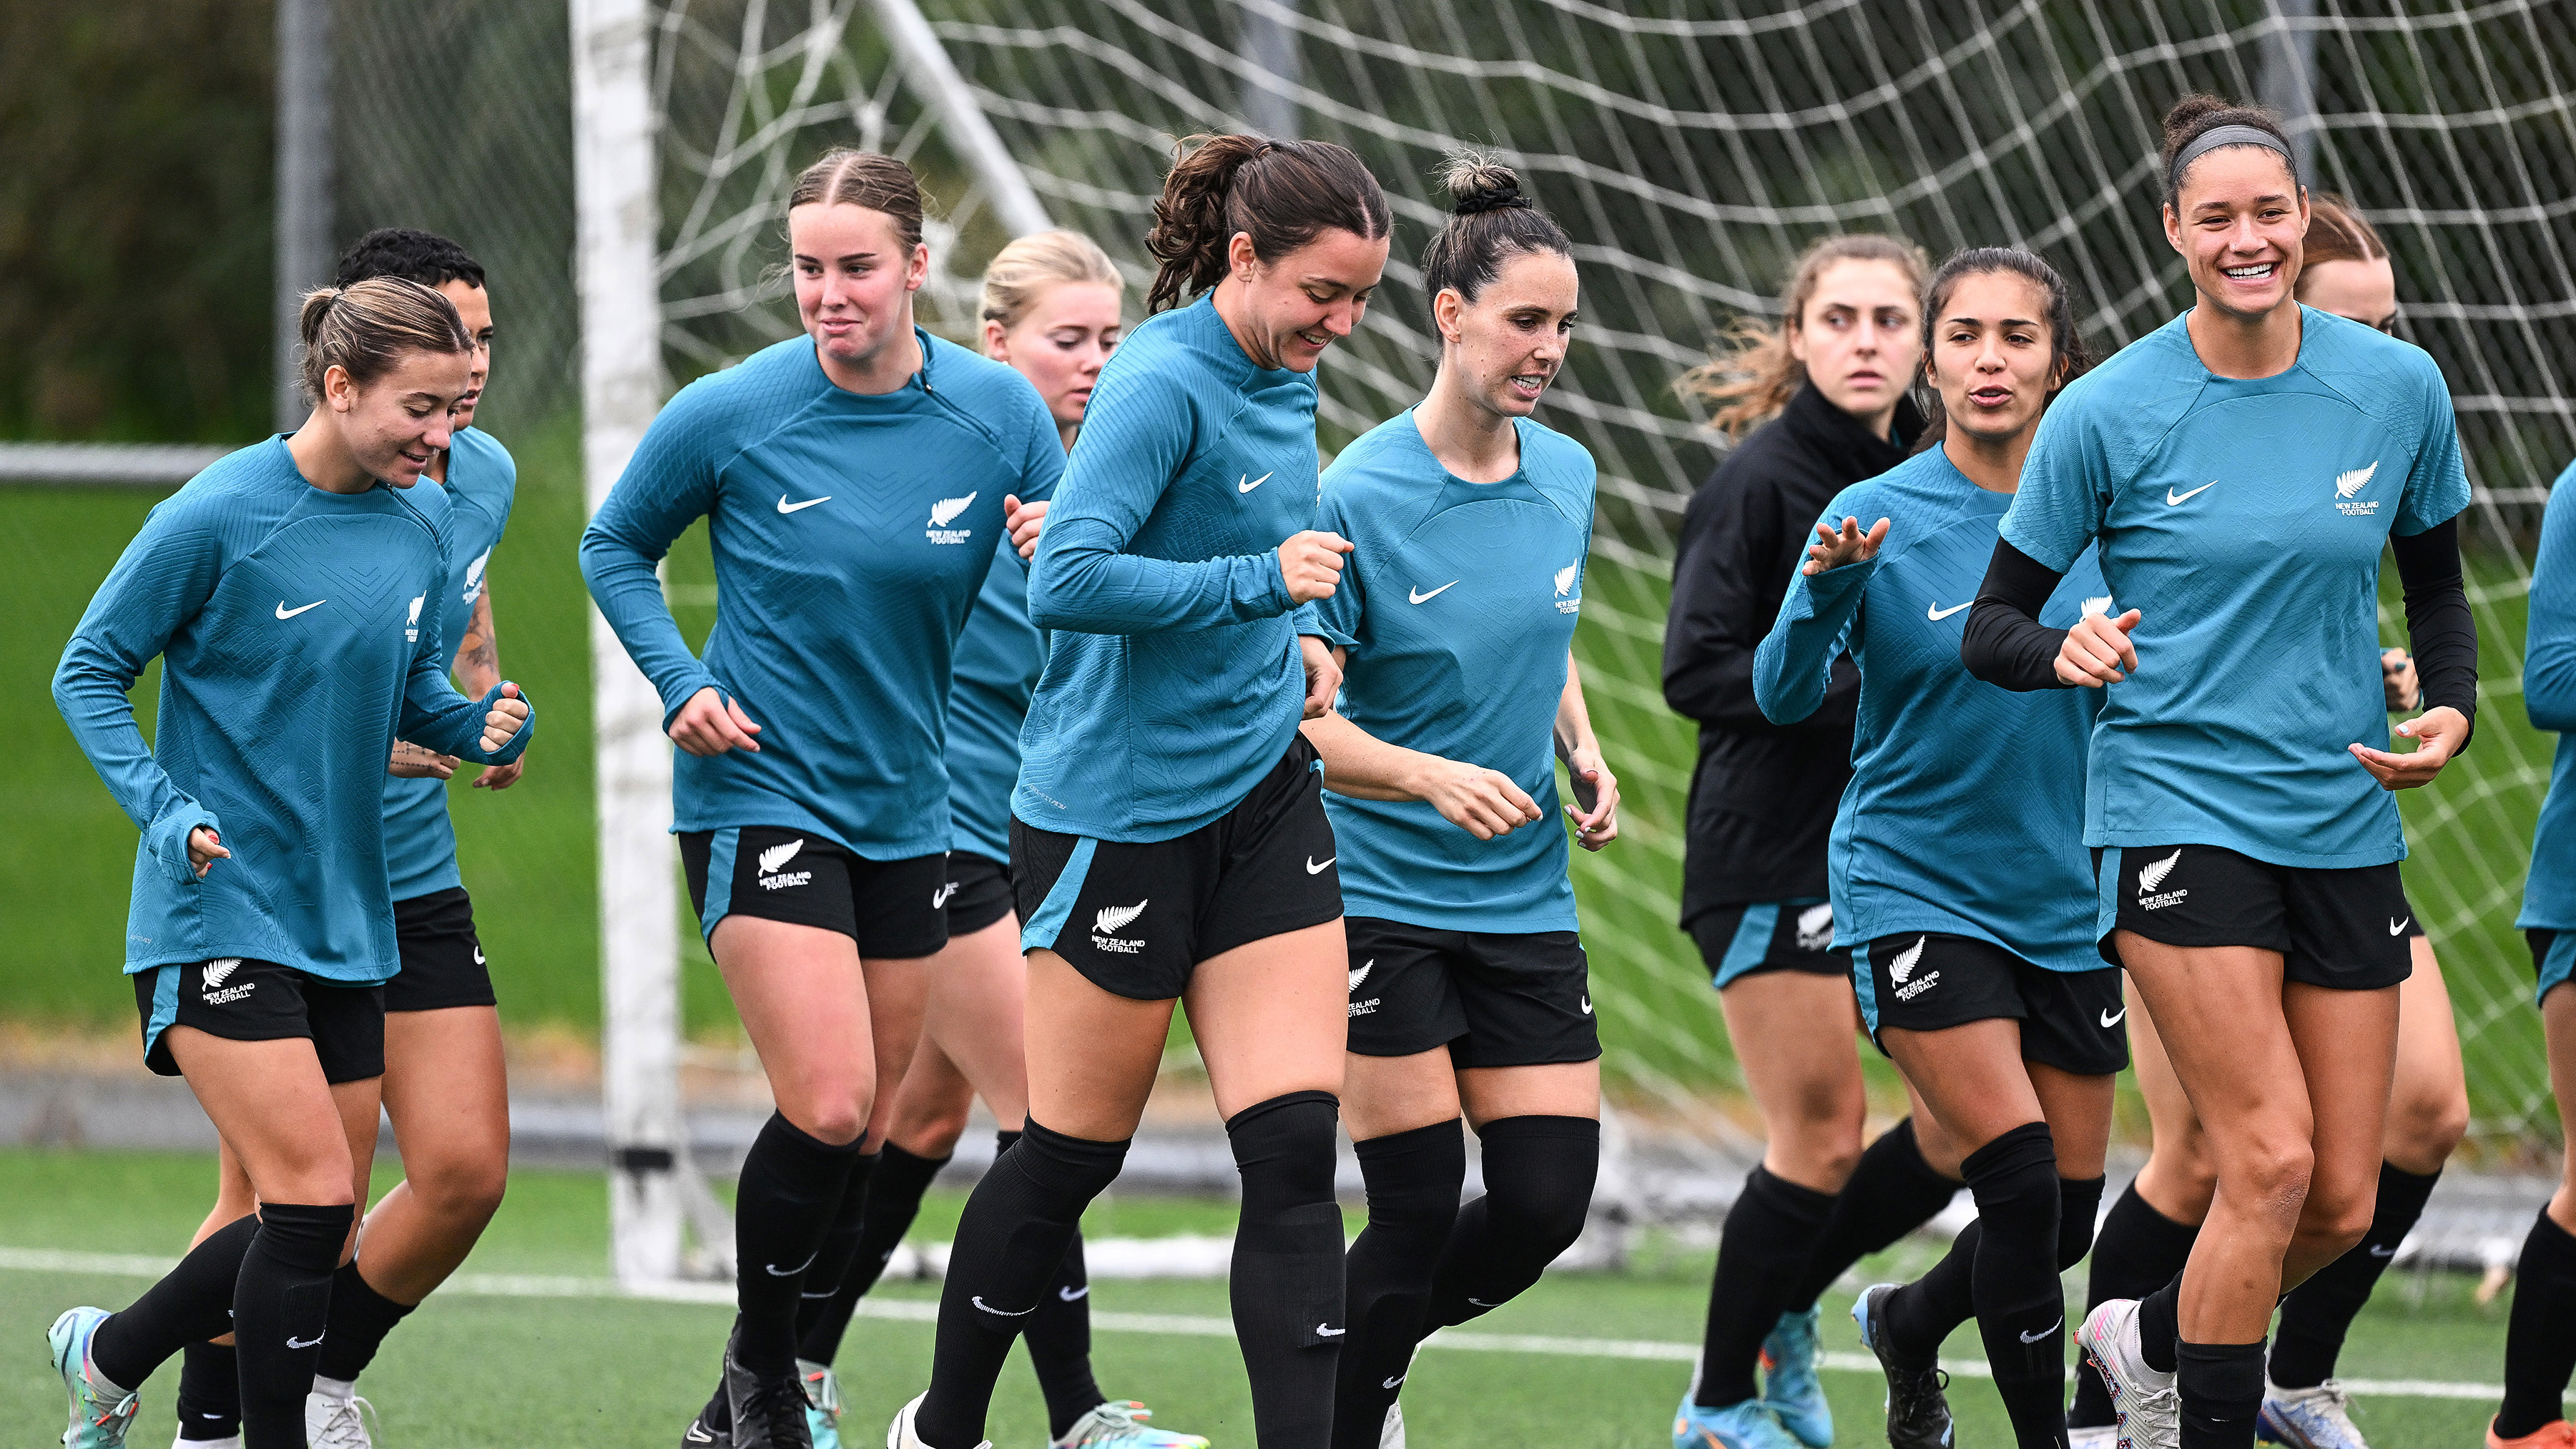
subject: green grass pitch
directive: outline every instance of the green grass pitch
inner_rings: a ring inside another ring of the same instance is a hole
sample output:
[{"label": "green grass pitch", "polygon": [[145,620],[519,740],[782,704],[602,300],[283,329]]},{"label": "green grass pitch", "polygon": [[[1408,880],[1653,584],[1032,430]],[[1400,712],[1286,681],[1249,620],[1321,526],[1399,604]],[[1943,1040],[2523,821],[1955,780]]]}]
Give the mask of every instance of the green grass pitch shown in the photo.
[{"label": "green grass pitch", "polygon": [[[397,1330],[360,1387],[379,1410],[387,1449],[456,1449],[490,1445],[631,1446],[673,1443],[706,1393],[730,1312],[721,1306],[443,1293]],[[1413,1442],[1536,1449],[1660,1444],[1690,1372],[1687,1362],[1551,1354],[1426,1350],[1404,1396]],[[195,1156],[4,1149],[0,1163],[0,1249],[176,1255],[210,1197],[212,1160]],[[1550,1276],[1527,1296],[1473,1325],[1479,1332],[1692,1343],[1702,1316],[1709,1254],[1651,1240],[1626,1274]],[[2466,1279],[2393,1274],[2362,1319],[2342,1367],[2348,1376],[2490,1382],[2498,1378],[2507,1298],[2483,1309],[2471,1300]],[[1219,1337],[1100,1330],[1094,1340],[1103,1389],[1148,1400],[1163,1421],[1238,1449],[1252,1444],[1248,1400],[1235,1345]],[[43,1359],[42,1332],[57,1312],[78,1302],[121,1307],[145,1286],[138,1277],[0,1268],[0,1365],[0,1426],[30,1444],[60,1432],[61,1398]],[[466,1274],[600,1275],[605,1265],[605,1182],[596,1173],[522,1172]],[[925,1383],[932,1341],[928,1322],[861,1317],[839,1357],[851,1408],[845,1426],[856,1449],[875,1444],[893,1410]],[[2381,1446],[2474,1445],[2491,1404],[2459,1399],[2374,1397],[2360,1401],[2360,1422]],[[1224,1317],[1225,1285],[1200,1281],[1103,1281],[1093,1295],[1100,1313]],[[1094,1234],[1228,1230],[1227,1205],[1111,1197],[1088,1220]],[[996,1400],[990,1435],[1005,1449],[1036,1449],[1045,1438],[1038,1396],[1018,1354]],[[1844,1444],[1877,1443],[1878,1383],[1867,1373],[1826,1374]],[[1950,1391],[1966,1449],[2009,1444],[2010,1435],[1989,1384],[1961,1376]],[[147,1385],[135,1445],[159,1445],[170,1432],[175,1363]],[[962,1197],[938,1191],[926,1206],[916,1238],[949,1237]],[[1928,1265],[1928,1249],[1910,1243],[1863,1267],[1869,1275],[1906,1276]],[[1827,1348],[1858,1350],[1839,1289],[1828,1302]],[[882,1301],[927,1306],[936,1284],[888,1284]],[[1978,1357],[1972,1327],[1948,1345],[1953,1359]]]}]

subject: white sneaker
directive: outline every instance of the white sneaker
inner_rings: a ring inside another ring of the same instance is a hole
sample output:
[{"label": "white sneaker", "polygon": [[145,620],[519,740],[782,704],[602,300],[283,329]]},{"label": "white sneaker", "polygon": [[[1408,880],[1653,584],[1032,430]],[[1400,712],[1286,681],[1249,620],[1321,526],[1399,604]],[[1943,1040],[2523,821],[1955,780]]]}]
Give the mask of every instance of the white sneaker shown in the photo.
[{"label": "white sneaker", "polygon": [[2114,1426],[2086,1426],[2082,1427],[2070,1427],[2068,1434],[2069,1449],[2118,1449],[2118,1429]]},{"label": "white sneaker", "polygon": [[235,1435],[213,1440],[178,1438],[174,1440],[173,1449],[244,1449],[240,1435]]},{"label": "white sneaker", "polygon": [[2332,1377],[2311,1388],[2284,1389],[2270,1383],[2267,1375],[2265,1396],[2257,1422],[2265,1437],[2293,1449],[2369,1449],[2365,1439],[2349,1416],[2350,1399],[2342,1384]]},{"label": "white sneaker", "polygon": [[[927,1392],[904,1404],[890,1424],[886,1438],[887,1449],[929,1449],[915,1432],[914,1421],[918,1410]],[[975,1449],[993,1449],[988,1440],[978,1445]]]},{"label": "white sneaker", "polygon": [[2179,1400],[2173,1373],[2157,1373],[2143,1361],[2138,1324],[2140,1304],[2135,1300],[2111,1300],[2100,1305],[2086,1319],[2077,1338],[2110,1392],[2120,1420],[2115,1443],[2133,1449],[2179,1449]]},{"label": "white sneaker", "polygon": [[309,1449],[374,1449],[366,1419],[373,1416],[372,1406],[364,1397],[326,1393],[319,1390],[308,1393],[305,1409],[305,1428]]},{"label": "white sneaker", "polygon": [[1379,1449],[1407,1449],[1405,1430],[1400,1403],[1390,1404],[1383,1422]]},{"label": "white sneaker", "polygon": [[1210,1449],[1207,1438],[1157,1428],[1151,1424],[1152,1412],[1139,1401],[1104,1401],[1075,1421],[1063,1435],[1050,1441],[1048,1449]]}]

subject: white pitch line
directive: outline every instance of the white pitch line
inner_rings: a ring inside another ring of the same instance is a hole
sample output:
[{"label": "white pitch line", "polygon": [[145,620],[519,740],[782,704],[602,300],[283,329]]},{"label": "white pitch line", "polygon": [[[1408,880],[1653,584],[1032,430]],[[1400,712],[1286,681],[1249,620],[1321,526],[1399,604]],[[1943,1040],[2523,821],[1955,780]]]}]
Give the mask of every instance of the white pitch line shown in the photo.
[{"label": "white pitch line", "polygon": [[[607,1278],[540,1275],[457,1274],[439,1291],[464,1296],[517,1298],[633,1299],[701,1305],[728,1305],[735,1300],[732,1285],[715,1282],[676,1282],[631,1288]],[[1699,1348],[1689,1343],[1568,1336],[1488,1333],[1441,1329],[1422,1344],[1431,1349],[1695,1363]],[[168,1272],[176,1260],[162,1257],[0,1247],[0,1270],[156,1278]],[[1231,1320],[1212,1316],[1093,1311],[1091,1326],[1104,1331],[1232,1339],[1236,1334]],[[2422,1380],[2344,1379],[2341,1384],[2356,1396],[2494,1401],[2502,1398],[2502,1385]],[[897,1321],[935,1323],[939,1305],[929,1301],[868,1298],[857,1304],[858,1316]],[[1879,1374],[1879,1364],[1867,1353],[1826,1352],[1820,1366],[1833,1371]],[[1992,1371],[1981,1361],[1947,1360],[1942,1364],[1954,1377],[1989,1378]]]}]

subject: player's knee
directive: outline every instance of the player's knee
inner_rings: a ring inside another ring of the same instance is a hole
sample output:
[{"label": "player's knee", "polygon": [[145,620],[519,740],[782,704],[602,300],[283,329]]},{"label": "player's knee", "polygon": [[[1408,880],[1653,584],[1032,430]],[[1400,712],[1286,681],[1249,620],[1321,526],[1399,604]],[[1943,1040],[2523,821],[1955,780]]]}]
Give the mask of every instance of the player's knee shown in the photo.
[{"label": "player's knee", "polygon": [[2470,1108],[2463,1084],[2453,1081],[2434,1087],[2405,1083],[2391,1099],[2386,1134],[2386,1159],[2406,1171],[2423,1176],[2439,1170],[2465,1136],[2469,1126]]},{"label": "player's knee", "polygon": [[2298,1234],[2339,1254],[2362,1242],[2374,1217],[2376,1170],[2349,1183],[2322,1177],[2312,1180],[2299,1209]]},{"label": "player's knee", "polygon": [[406,1178],[425,1207],[443,1221],[480,1227],[496,1213],[506,1193],[508,1170],[507,1155],[505,1151],[428,1165],[424,1171],[406,1163]]},{"label": "player's knee", "polygon": [[1237,1247],[1265,1251],[1297,1251],[1312,1228],[1326,1223],[1318,1209],[1330,1209],[1329,1227],[1338,1242],[1341,1229],[1333,1191],[1338,1100],[1330,1092],[1306,1091],[1287,1094],[1252,1106],[1228,1119],[1227,1132],[1241,1177],[1243,1196]]},{"label": "player's knee", "polygon": [[898,1100],[886,1138],[914,1156],[931,1159],[951,1157],[968,1124],[969,1106],[965,1103],[924,1104],[907,1100]]},{"label": "player's knee", "polygon": [[2259,1220],[2287,1234],[2302,1220],[2314,1173],[2314,1150],[2303,1134],[2281,1131],[2263,1133],[2230,1154],[2221,1171],[2219,1186],[2224,1195]]}]

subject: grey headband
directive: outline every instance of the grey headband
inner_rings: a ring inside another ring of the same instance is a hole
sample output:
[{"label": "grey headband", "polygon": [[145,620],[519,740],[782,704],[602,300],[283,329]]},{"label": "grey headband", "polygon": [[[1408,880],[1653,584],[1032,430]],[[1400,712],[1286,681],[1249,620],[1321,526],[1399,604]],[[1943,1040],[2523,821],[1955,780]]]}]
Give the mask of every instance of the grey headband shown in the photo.
[{"label": "grey headband", "polygon": [[2259,127],[2240,124],[2229,124],[2214,127],[2192,140],[2177,155],[2168,173],[2168,195],[2178,197],[2180,177],[2191,164],[2210,151],[2231,145],[2257,145],[2274,151],[2284,158],[2295,182],[2297,178],[2297,162],[2291,150],[2281,138]]}]

